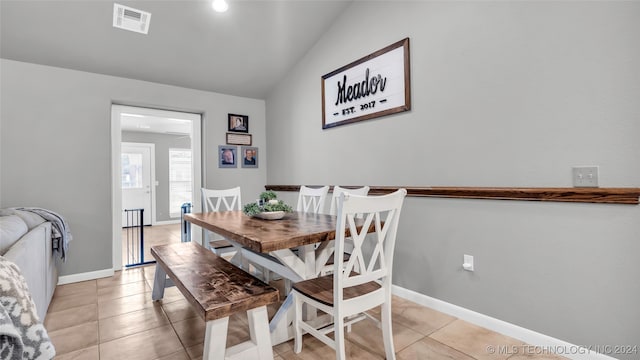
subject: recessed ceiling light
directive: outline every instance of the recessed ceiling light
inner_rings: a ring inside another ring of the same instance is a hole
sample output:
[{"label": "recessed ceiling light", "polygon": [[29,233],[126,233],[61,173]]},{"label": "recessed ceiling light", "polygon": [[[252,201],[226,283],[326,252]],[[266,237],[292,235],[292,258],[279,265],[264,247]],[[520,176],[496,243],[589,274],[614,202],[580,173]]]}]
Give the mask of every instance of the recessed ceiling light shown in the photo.
[{"label": "recessed ceiling light", "polygon": [[218,12],[224,12],[228,10],[228,2],[227,4],[226,0],[213,0],[212,2],[212,6],[215,11]]}]

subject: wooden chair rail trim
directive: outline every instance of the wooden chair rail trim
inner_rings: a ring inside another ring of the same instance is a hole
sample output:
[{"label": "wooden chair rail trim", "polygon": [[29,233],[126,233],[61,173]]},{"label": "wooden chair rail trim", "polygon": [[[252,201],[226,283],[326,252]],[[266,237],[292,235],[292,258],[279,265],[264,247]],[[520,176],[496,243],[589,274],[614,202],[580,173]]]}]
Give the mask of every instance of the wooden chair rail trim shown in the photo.
[{"label": "wooden chair rail trim", "polygon": [[[405,188],[408,192],[407,196],[416,197],[431,197],[477,199],[513,200],[590,203],[627,204],[639,205],[640,188],[534,188],[502,187],[425,187],[371,186],[368,194],[379,195],[391,193],[400,188]],[[265,190],[299,192],[300,185],[266,185]],[[362,186],[342,186],[346,188],[357,188]]]}]

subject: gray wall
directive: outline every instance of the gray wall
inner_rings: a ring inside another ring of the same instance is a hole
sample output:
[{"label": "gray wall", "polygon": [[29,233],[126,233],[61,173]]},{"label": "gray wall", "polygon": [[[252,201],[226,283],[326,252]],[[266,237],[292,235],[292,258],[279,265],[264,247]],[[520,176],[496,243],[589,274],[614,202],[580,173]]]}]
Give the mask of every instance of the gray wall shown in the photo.
[{"label": "gray wall", "polygon": [[[156,221],[166,221],[179,219],[180,216],[172,218],[170,215],[169,200],[169,149],[173,148],[186,149],[190,149],[191,143],[189,136],[183,136],[153,133],[148,133],[133,131],[122,131],[122,142],[150,143],[155,144],[155,162],[156,180],[159,184],[155,187],[156,207]],[[201,195],[197,193],[193,195],[197,197]]]},{"label": "gray wall", "polygon": [[[267,98],[268,184],[300,184],[456,186],[570,187],[572,165],[599,165],[601,187],[640,187],[640,45],[640,2],[380,2],[355,2]],[[640,337],[640,285],[637,258],[640,253],[640,206],[449,199],[408,198],[404,207],[395,257],[394,284],[578,345],[635,345]],[[405,37],[410,37],[412,93],[412,111],[322,131],[321,126],[321,76]],[[461,269],[463,254],[475,255],[476,271],[472,274]],[[295,203],[295,194],[287,193],[280,196]]]},{"label": "gray wall", "polygon": [[253,199],[264,189],[266,177],[266,160],[260,159],[261,169],[217,169],[217,145],[224,144],[228,113],[249,115],[254,145],[260,148],[261,156],[265,156],[265,109],[263,100],[250,99],[58,68],[0,59],[1,89],[0,107],[1,145],[1,206],[39,206],[58,212],[68,220],[74,237],[67,262],[61,265],[61,276],[112,268],[111,151],[110,127],[112,103],[153,107],[171,110],[185,111],[203,114],[203,160],[205,180],[204,187],[225,188],[241,185],[244,198]]}]

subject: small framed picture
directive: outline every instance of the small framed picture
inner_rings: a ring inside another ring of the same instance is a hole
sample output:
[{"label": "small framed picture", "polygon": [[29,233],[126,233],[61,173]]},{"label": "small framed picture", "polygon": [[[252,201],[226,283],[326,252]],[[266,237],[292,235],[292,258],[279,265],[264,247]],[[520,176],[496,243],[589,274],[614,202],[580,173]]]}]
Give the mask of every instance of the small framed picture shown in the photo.
[{"label": "small framed picture", "polygon": [[249,129],[249,117],[245,115],[228,114],[228,131],[235,132],[248,133]]},{"label": "small framed picture", "polygon": [[218,148],[218,152],[219,168],[237,168],[237,146],[219,145]]},{"label": "small framed picture", "polygon": [[251,146],[252,144],[252,136],[253,135],[249,134],[248,134],[226,133],[226,144],[231,145],[240,145]]},{"label": "small framed picture", "polygon": [[254,147],[242,146],[241,149],[241,160],[240,160],[242,168],[258,168],[258,148]]}]

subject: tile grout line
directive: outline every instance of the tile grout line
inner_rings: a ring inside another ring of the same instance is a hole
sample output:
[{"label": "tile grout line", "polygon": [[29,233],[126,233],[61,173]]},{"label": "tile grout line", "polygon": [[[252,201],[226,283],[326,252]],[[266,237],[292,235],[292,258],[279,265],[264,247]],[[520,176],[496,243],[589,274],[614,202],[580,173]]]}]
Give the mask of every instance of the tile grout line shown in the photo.
[{"label": "tile grout line", "polygon": [[[425,336],[427,337],[431,340],[440,344],[446,347],[464,355],[470,358],[477,360],[480,360],[474,356],[463,351],[455,348],[451,346],[448,344],[442,342],[429,336]],[[445,327],[447,326],[443,326],[441,329]],[[435,332],[436,331],[432,332],[435,333]]]},{"label": "tile grout line", "polygon": [[[166,305],[164,303],[160,303],[160,307],[163,313],[172,329],[174,334],[180,343],[181,346],[186,355],[189,359],[192,359],[183,341],[180,337],[176,329],[175,328],[174,323],[169,316],[169,315],[165,309],[164,305]],[[147,285],[152,286],[152,285],[148,284],[152,281],[147,278],[143,267],[143,276],[144,280]],[[154,303],[153,299],[152,301],[152,305]]]}]

